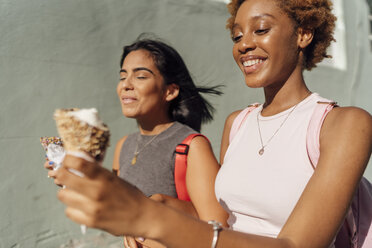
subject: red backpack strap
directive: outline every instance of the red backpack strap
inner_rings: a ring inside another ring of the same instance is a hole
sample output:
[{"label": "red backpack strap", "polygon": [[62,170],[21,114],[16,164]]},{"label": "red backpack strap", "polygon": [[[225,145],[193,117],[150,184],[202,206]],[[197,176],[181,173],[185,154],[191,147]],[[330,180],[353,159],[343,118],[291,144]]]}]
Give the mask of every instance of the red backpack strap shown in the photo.
[{"label": "red backpack strap", "polygon": [[182,142],[183,143],[178,144],[175,151],[175,160],[174,177],[176,190],[178,197],[178,199],[186,201],[190,201],[190,199],[189,195],[187,191],[186,181],[187,163],[187,157],[189,149],[189,145],[190,145],[193,138],[197,136],[201,136],[203,137],[209,142],[208,138],[203,135],[199,133],[193,133],[195,134],[191,134],[185,138]]},{"label": "red backpack strap", "polygon": [[259,103],[255,103],[248,106],[248,107],[244,109],[238,114],[234,120],[230,130],[229,139],[229,143],[231,143],[234,137],[240,128],[250,112],[252,111],[260,105]]},{"label": "red backpack strap", "polygon": [[325,118],[330,111],[336,106],[337,108],[336,102],[324,102],[318,101],[313,113],[308,127],[306,141],[307,151],[308,155],[313,167],[315,168],[318,162],[320,154],[320,143],[319,141],[320,131]]}]

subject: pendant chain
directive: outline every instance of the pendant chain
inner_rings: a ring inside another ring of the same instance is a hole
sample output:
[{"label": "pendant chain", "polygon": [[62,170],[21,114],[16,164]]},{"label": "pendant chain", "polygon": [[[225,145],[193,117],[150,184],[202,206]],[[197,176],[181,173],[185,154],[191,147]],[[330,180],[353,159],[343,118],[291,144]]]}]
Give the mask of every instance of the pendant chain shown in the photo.
[{"label": "pendant chain", "polygon": [[[265,147],[266,147],[273,138],[278,132],[287,120],[291,114],[296,108],[303,100],[299,102],[298,102],[287,115],[280,125],[274,133],[268,140],[265,145],[263,143],[261,131],[259,120],[259,116],[263,109],[257,113],[257,120],[259,135],[260,136],[261,148],[258,153],[260,154],[258,155],[263,155]],[[304,99],[306,99],[311,93],[310,91]]]},{"label": "pendant chain", "polygon": [[151,138],[142,148],[138,150],[139,146],[139,139],[141,134],[139,133],[137,138],[137,142],[133,158],[131,162],[131,165],[135,165],[137,161],[137,157],[141,151],[155,139],[161,132],[160,133]]}]

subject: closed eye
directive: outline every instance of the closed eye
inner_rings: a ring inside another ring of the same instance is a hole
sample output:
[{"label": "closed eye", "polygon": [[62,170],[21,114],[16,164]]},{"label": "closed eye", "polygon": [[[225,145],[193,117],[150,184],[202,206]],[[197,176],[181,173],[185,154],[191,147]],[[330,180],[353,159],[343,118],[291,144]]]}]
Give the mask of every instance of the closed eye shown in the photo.
[{"label": "closed eye", "polygon": [[267,34],[265,33],[269,32],[270,29],[259,29],[255,31],[255,34],[262,35],[263,34]]},{"label": "closed eye", "polygon": [[232,36],[232,40],[234,43],[239,42],[240,38],[241,40],[242,35],[238,35],[236,36]]}]

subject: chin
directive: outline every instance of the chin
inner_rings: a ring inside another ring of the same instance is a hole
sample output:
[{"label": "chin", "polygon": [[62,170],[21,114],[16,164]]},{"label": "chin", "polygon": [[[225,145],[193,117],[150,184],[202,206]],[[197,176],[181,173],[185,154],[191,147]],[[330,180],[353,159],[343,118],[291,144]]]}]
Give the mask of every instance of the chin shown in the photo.
[{"label": "chin", "polygon": [[245,79],[245,83],[248,87],[253,88],[260,88],[264,87],[264,84],[258,80],[254,80],[250,79],[251,80]]},{"label": "chin", "polygon": [[122,109],[122,113],[125,117],[130,118],[135,118],[136,116],[136,114],[131,111],[126,110]]}]

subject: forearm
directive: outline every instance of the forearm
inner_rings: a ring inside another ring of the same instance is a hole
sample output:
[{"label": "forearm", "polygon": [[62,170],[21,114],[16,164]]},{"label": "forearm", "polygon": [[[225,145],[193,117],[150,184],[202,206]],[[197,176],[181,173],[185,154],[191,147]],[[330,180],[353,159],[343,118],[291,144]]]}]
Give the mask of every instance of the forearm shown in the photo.
[{"label": "forearm", "polygon": [[148,224],[149,227],[148,238],[156,240],[169,247],[175,248],[190,247],[209,247],[211,244],[213,233],[212,227],[208,224],[179,211],[161,204],[156,204],[156,207],[152,207],[153,216]]},{"label": "forearm", "polygon": [[[176,210],[163,206],[156,206],[156,211],[154,211],[154,216],[148,224],[152,228],[148,234],[150,238],[157,240],[168,247],[177,248],[187,248],[191,247],[200,248],[210,247],[213,239],[213,230],[211,225],[186,215]],[[219,237],[216,248],[221,248],[225,247],[234,248],[257,248],[261,247],[282,248],[291,248],[296,247],[288,240],[264,237],[242,233],[226,229],[219,232]]]},{"label": "forearm", "polygon": [[[114,235],[126,235],[153,239],[169,247],[175,248],[204,247],[210,247],[213,239],[213,230],[212,226],[187,214],[145,197],[139,190],[114,175],[104,168],[96,164],[88,162],[82,159],[67,155],[64,162],[64,166],[57,171],[57,178],[66,188],[59,191],[58,198],[67,205],[66,215],[75,222],[107,231]],[[216,247],[242,248],[264,247],[281,248],[295,248],[283,239],[275,239],[244,234],[227,230],[222,230]],[[82,172],[85,176],[81,177],[69,172],[71,168]]]}]

